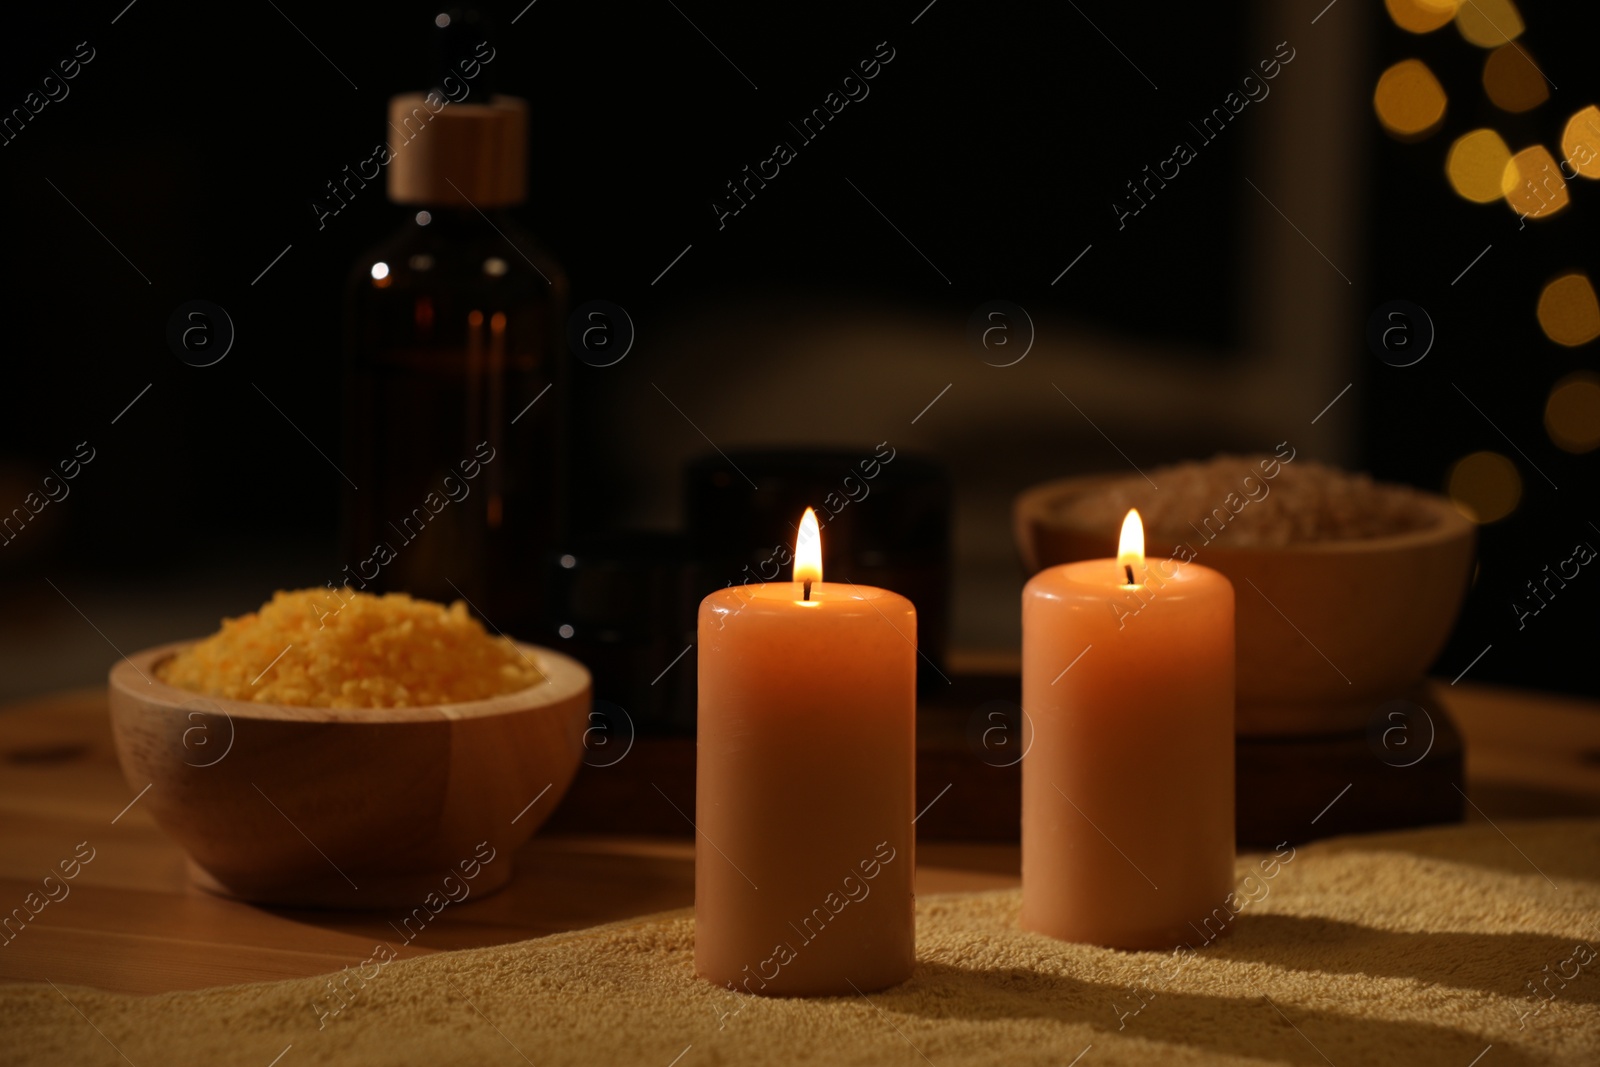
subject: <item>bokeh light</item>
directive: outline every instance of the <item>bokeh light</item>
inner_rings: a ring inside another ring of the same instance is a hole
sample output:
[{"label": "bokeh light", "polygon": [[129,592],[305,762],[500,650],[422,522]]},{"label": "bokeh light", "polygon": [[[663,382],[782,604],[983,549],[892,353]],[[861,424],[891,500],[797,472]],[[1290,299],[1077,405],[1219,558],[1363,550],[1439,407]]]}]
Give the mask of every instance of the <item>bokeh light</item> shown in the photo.
[{"label": "bokeh light", "polygon": [[1412,58],[1394,64],[1380,76],[1373,97],[1374,108],[1380,121],[1388,132],[1403,139],[1418,139],[1432,132],[1441,122],[1445,114],[1447,99],[1444,89],[1432,72],[1422,61]]},{"label": "bokeh light", "polygon": [[1600,179],[1600,108],[1590,104],[1573,115],[1566,124],[1562,139],[1563,155],[1571,170],[1588,179]]},{"label": "bokeh light", "polygon": [[1532,218],[1549,217],[1566,207],[1569,202],[1567,184],[1557,163],[1548,150],[1541,145],[1533,145],[1513,155],[1506,165],[1502,177],[1502,191],[1509,206],[1520,214]]},{"label": "bokeh light", "polygon": [[1452,466],[1447,481],[1448,495],[1458,511],[1474,523],[1485,524],[1503,519],[1516,509],[1522,495],[1522,481],[1516,467],[1507,457],[1493,451],[1479,451],[1463,457]]},{"label": "bokeh light", "polygon": [[1524,112],[1543,104],[1550,96],[1544,76],[1524,47],[1516,44],[1505,44],[1491,52],[1485,62],[1482,79],[1486,94],[1499,109],[1514,113]]},{"label": "bokeh light", "polygon": [[1488,203],[1501,199],[1504,194],[1502,183],[1512,154],[1505,142],[1497,132],[1483,127],[1463,135],[1452,144],[1447,157],[1446,170],[1450,182],[1456,193],[1466,199],[1479,203]]},{"label": "bokeh light", "polygon": [[1461,35],[1471,43],[1487,48],[1494,48],[1514,40],[1523,33],[1525,26],[1516,5],[1509,0],[1471,0],[1462,4],[1456,12],[1456,24]]},{"label": "bokeh light", "polygon": [[1573,272],[1558,277],[1546,285],[1538,299],[1537,315],[1541,328],[1550,340],[1568,347],[1574,347],[1588,343],[1600,335],[1600,303],[1588,276],[1581,272]]},{"label": "bokeh light", "polygon": [[1455,16],[1462,0],[1385,0],[1388,13],[1396,25],[1412,33],[1421,34],[1434,31],[1449,23]]},{"label": "bokeh light", "polygon": [[1545,408],[1545,427],[1552,442],[1570,453],[1584,453],[1600,447],[1600,375],[1581,370],[1564,378],[1551,391]]}]

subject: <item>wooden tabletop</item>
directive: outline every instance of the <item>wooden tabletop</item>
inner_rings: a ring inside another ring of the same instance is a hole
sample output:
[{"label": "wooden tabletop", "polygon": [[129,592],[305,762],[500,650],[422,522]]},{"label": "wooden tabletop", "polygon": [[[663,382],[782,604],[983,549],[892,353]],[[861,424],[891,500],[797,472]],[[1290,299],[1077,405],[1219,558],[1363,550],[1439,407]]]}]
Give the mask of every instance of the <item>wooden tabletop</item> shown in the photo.
[{"label": "wooden tabletop", "polygon": [[[344,913],[265,909],[208,894],[190,883],[183,852],[155,825],[122,778],[113,752],[104,692],[90,689],[15,705],[0,714],[0,913],[22,906],[63,859],[94,850],[63,898],[50,902],[0,949],[0,981],[54,981],[143,994],[334,972],[367,957],[378,940],[399,941],[383,913]],[[693,844],[691,838],[636,838],[542,834],[517,852],[513,884],[499,894],[449,905],[400,956],[504,943],[693,904]],[[1473,819],[1600,815],[1600,703],[1490,686],[1443,687],[1451,713],[1465,739]],[[1019,856],[1016,845],[918,842],[918,893],[1001,888],[1018,884]]]}]

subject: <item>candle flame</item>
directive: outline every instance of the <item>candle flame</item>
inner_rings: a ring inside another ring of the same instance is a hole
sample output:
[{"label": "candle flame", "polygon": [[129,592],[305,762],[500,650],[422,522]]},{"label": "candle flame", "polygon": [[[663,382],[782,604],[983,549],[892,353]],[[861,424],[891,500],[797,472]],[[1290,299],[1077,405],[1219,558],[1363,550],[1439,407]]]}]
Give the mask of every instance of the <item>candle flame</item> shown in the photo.
[{"label": "candle flame", "polygon": [[[1131,568],[1134,573],[1143,571],[1145,563],[1145,540],[1142,520],[1137,509],[1130,509],[1121,527],[1117,560],[1119,569]],[[1130,579],[1129,584],[1137,584],[1136,580]]]},{"label": "candle flame", "polygon": [[819,525],[813,509],[807,507],[801,521],[796,543],[793,576],[794,582],[820,582],[822,578],[822,560]]}]

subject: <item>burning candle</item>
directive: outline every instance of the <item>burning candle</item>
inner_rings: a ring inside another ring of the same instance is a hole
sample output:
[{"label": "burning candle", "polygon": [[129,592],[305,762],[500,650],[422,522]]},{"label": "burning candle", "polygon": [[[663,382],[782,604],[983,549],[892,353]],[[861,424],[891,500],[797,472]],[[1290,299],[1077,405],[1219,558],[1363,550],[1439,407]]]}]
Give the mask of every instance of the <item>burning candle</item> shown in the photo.
[{"label": "burning candle", "polygon": [[847,995],[886,988],[910,978],[914,953],[913,909],[916,615],[910,600],[883,589],[822,581],[820,534],[814,514],[806,509],[797,540],[792,582],[726,587],[703,600],[698,617],[699,655],[695,961],[698,974],[740,995]]},{"label": "burning candle", "polygon": [[1125,520],[1117,558],[1070,563],[1046,569],[1029,581],[1023,593],[1023,706],[1026,716],[1022,824],[1022,927],[1066,940],[1127,949],[1169,948],[1215,935],[1217,911],[1229,916],[1234,860],[1234,594],[1229,580],[1210,568],[1174,560],[1146,563],[1140,518],[1135,510]]}]

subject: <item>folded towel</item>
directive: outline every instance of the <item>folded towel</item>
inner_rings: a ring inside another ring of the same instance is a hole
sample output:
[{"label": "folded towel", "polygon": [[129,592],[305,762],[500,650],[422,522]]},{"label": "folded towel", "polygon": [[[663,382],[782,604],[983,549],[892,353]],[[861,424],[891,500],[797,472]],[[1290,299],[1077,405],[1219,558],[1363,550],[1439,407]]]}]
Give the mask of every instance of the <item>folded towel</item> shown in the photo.
[{"label": "folded towel", "polygon": [[1118,1064],[1440,1065],[1454,1067],[1600,1063],[1600,820],[1566,820],[1482,825],[1342,838],[1239,860],[1239,892],[1175,952],[1128,953],[1059,942],[1018,929],[1018,891],[931,896],[918,902],[918,964],[912,981],[877,995],[804,1000],[739,995],[694,977],[692,915],[677,912],[508,945],[391,962],[383,945],[336,976],[140,997],[49,985],[0,987],[0,1061],[9,1064],[182,1064],[302,1067],[312,1064],[640,1064],[646,1067],[805,1064],[957,1067],[985,1063],[1099,1066]]}]

